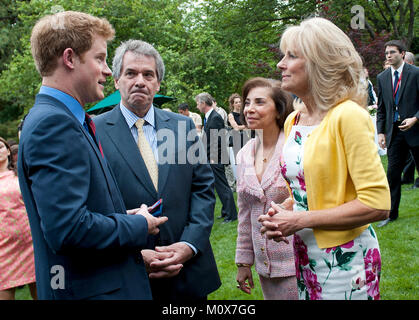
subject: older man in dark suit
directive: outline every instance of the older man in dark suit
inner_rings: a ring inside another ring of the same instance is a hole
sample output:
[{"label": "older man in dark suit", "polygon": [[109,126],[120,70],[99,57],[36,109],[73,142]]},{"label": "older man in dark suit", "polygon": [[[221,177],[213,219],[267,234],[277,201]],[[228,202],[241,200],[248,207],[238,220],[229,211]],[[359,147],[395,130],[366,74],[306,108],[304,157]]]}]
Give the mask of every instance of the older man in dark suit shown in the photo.
[{"label": "older man in dark suit", "polygon": [[390,63],[391,67],[379,74],[377,78],[378,86],[378,101],[377,122],[378,142],[382,148],[387,147],[388,163],[387,175],[391,193],[391,206],[390,217],[379,224],[379,226],[383,226],[397,219],[401,194],[401,177],[402,171],[410,150],[418,169],[419,162],[419,68],[404,62],[403,60],[406,52],[406,48],[402,42],[397,40],[393,40],[385,43],[385,52],[387,61]]},{"label": "older man in dark suit", "polygon": [[198,156],[203,154],[202,146],[196,132],[192,119],[179,114],[166,112],[154,107],[152,102],[164,76],[164,65],[160,55],[153,46],[143,41],[130,40],[123,43],[117,48],[113,62],[113,73],[115,84],[121,95],[121,103],[111,111],[94,118],[104,152],[116,176],[127,209],[138,207],[138,201],[144,201],[148,206],[162,198],[161,214],[169,218],[168,222],[162,226],[159,235],[149,240],[149,249],[141,251],[148,270],[154,300],[163,301],[199,301],[206,300],[209,293],[217,289],[221,284],[209,239],[213,223],[213,215],[215,200],[213,189],[214,180],[210,167]]},{"label": "older man in dark suit", "polygon": [[[144,264],[137,252],[146,246],[148,233],[157,234],[159,225],[168,218],[156,218],[149,214],[145,205],[127,213],[120,193],[96,135],[94,125],[83,109],[83,105],[103,98],[103,84],[111,73],[106,63],[107,43],[114,35],[114,31],[108,21],[81,12],[63,12],[42,18],[32,30],[31,45],[36,66],[42,77],[42,86],[33,106],[26,118],[22,130],[19,151],[18,169],[19,181],[31,228],[34,248],[37,289],[39,299],[151,299],[151,291]],[[143,202],[139,197],[137,208]]]},{"label": "older man in dark suit", "polygon": [[225,167],[229,162],[229,157],[227,145],[227,132],[222,118],[213,107],[213,97],[208,93],[204,92],[197,95],[195,98],[198,110],[204,115],[204,128],[203,141],[206,146],[207,158],[213,172],[215,180],[215,188],[222,204],[221,215],[224,219],[223,223],[228,223],[237,220],[237,211],[233,194],[227,180],[225,172]]}]

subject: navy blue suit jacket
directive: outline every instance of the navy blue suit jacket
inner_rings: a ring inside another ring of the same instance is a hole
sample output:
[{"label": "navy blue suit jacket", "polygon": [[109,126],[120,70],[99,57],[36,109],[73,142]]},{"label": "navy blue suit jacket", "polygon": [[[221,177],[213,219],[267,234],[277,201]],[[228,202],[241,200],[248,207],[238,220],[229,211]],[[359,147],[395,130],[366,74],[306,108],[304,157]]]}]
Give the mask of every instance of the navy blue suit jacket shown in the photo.
[{"label": "navy blue suit jacket", "polygon": [[[112,173],[92,138],[65,105],[51,96],[39,94],[24,123],[19,147],[18,170],[19,180],[30,223],[34,248],[38,295],[40,299],[152,299],[148,278],[142,258],[138,258],[140,251],[146,244],[148,233],[147,223],[143,215],[128,216],[119,190]],[[56,265],[64,271],[64,281],[59,287],[51,285],[56,275]]]},{"label": "navy blue suit jacket", "polygon": [[[218,288],[221,284],[209,239],[213,223],[215,200],[213,189],[214,178],[210,167],[206,162],[204,149],[197,135],[190,131],[196,128],[192,120],[187,117],[155,108],[155,125],[159,139],[159,133],[171,137],[158,142],[158,148],[164,152],[159,156],[159,162],[163,162],[163,157],[171,162],[158,165],[158,193],[154,188],[141,154],[119,107],[117,105],[113,110],[94,118],[98,134],[106,157],[115,175],[127,209],[138,207],[142,202],[150,206],[160,198],[163,198],[163,215],[168,217],[168,221],[160,227],[160,232],[155,242],[156,245],[166,246],[181,241],[185,241],[193,245],[198,251],[194,257],[185,263],[183,269],[176,277],[159,280],[151,279],[151,285],[154,297],[164,297],[168,299],[181,299],[185,297],[203,297]],[[187,154],[193,144],[196,148],[196,159],[201,159],[200,163],[191,163],[188,159]]]}]

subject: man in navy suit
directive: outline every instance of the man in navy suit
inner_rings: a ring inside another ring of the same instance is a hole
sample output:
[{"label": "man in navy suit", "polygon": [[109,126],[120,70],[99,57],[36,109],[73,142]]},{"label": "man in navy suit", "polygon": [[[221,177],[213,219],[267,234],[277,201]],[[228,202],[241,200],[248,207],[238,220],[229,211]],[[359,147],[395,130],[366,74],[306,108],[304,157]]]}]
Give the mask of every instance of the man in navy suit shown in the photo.
[{"label": "man in navy suit", "polygon": [[205,163],[203,147],[199,139],[192,119],[179,114],[163,111],[153,106],[153,99],[164,76],[164,64],[159,53],[148,43],[138,40],[130,40],[123,43],[117,48],[113,61],[113,74],[116,88],[121,92],[121,102],[114,109],[94,119],[104,152],[114,172],[127,209],[136,208],[141,198],[148,206],[162,198],[161,214],[169,218],[168,222],[162,226],[159,235],[149,239],[149,249],[141,251],[148,270],[154,300],[163,301],[202,301],[207,299],[207,295],[218,288],[221,284],[209,238],[212,229],[215,198],[213,191],[214,180],[210,167]]},{"label": "man in navy suit", "polygon": [[100,141],[96,138],[94,125],[83,109],[84,104],[104,98],[102,87],[111,73],[106,63],[107,41],[113,38],[114,30],[107,20],[94,17],[84,13],[68,11],[47,16],[38,21],[32,31],[31,46],[36,66],[42,77],[42,86],[33,106],[25,119],[21,135],[18,163],[19,182],[29,219],[33,239],[38,297],[44,299],[151,299],[151,292],[144,263],[138,252],[146,245],[148,234],[157,234],[159,225],[166,221],[166,217],[156,218],[149,214],[145,205],[138,208],[142,202],[139,197],[137,208],[127,213],[118,187],[101,148]]},{"label": "man in navy suit", "polygon": [[401,196],[401,177],[403,169],[410,150],[417,169],[419,165],[419,69],[415,66],[408,64],[403,61],[406,51],[405,45],[400,40],[393,40],[385,43],[385,50],[386,58],[391,67],[377,75],[378,93],[377,126],[378,142],[382,149],[387,147],[388,165],[387,174],[391,195],[391,209],[389,218],[381,222],[378,226],[384,226],[398,218],[399,205]]}]

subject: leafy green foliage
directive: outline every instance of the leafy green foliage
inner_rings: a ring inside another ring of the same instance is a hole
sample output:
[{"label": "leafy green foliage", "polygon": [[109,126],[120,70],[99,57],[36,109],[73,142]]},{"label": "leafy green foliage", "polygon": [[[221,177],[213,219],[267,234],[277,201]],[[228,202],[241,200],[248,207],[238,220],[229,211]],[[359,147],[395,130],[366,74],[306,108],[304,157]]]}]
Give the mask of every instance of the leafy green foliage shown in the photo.
[{"label": "leafy green foliage", "polygon": [[[133,38],[150,42],[159,50],[165,62],[167,72],[159,93],[176,97],[177,101],[171,104],[172,110],[177,110],[175,105],[186,101],[196,113],[194,97],[202,91],[207,91],[215,97],[219,105],[227,109],[227,99],[234,92],[240,93],[243,84],[249,77],[260,76],[275,78],[280,76],[276,66],[281,56],[277,46],[281,34],[289,24],[296,24],[305,18],[315,15],[330,19],[351,36],[357,48],[363,56],[372,78],[381,70],[383,55],[383,43],[392,36],[405,38],[411,46],[411,50],[419,51],[419,39],[414,33],[419,29],[417,20],[419,0],[400,0],[396,1],[380,0],[351,0],[347,1],[327,0],[306,1],[302,0],[279,1],[275,0],[132,0],[0,0],[0,122],[6,127],[14,130],[0,130],[0,134],[7,135],[14,131],[15,121],[21,118],[31,107],[40,85],[40,78],[35,69],[31,55],[29,41],[31,31],[38,18],[62,10],[76,10],[107,18],[116,30],[116,37],[108,46],[108,62],[110,66],[116,47],[123,41]],[[365,29],[356,32],[349,27],[353,14],[350,9],[355,5],[364,6],[367,24]],[[114,91],[113,81],[109,78],[105,91],[106,96]]]}]

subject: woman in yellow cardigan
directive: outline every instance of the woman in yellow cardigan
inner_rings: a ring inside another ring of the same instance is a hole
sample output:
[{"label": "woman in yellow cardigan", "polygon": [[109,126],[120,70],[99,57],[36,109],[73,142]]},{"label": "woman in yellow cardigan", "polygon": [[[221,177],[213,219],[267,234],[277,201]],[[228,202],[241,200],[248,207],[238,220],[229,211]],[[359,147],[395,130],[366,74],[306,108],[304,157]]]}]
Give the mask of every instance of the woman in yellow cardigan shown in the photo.
[{"label": "woman in yellow cardigan", "polygon": [[362,62],[351,41],[339,28],[329,21],[322,18],[312,18],[286,30],[281,39],[281,50],[285,55],[278,65],[282,72],[282,88],[300,98],[294,102],[295,110],[287,119],[285,125],[286,142],[282,154],[281,171],[288,184],[293,200],[293,207],[272,203],[268,214],[260,216],[259,220],[262,224],[261,232],[276,241],[286,241],[285,237],[294,234],[294,242],[297,276],[300,299],[379,299],[379,283],[381,268],[381,261],[378,240],[370,223],[388,218],[390,206],[390,195],[387,180],[374,141],[374,128],[366,108],[366,89],[360,80],[362,73]]}]

